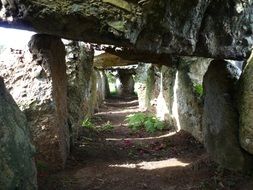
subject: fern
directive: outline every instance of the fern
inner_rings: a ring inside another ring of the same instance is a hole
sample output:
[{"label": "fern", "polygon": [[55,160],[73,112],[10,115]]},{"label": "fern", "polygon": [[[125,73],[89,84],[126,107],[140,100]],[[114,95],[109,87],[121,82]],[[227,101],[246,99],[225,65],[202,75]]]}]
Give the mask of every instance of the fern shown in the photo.
[{"label": "fern", "polygon": [[146,114],[142,113],[135,113],[137,114],[132,114],[127,116],[126,121],[128,122],[128,126],[133,130],[138,130],[143,128],[148,132],[152,133],[158,130],[163,130],[164,128],[165,127],[163,122],[162,122],[157,118],[151,115]]},{"label": "fern", "polygon": [[85,118],[82,123],[82,127],[88,128],[89,129],[93,129],[94,127],[93,123],[91,122],[90,118]]}]

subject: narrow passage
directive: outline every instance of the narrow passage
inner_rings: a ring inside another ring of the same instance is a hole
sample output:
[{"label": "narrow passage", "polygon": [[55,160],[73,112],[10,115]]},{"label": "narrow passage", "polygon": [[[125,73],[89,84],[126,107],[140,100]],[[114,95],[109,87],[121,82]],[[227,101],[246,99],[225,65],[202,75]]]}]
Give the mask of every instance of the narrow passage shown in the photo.
[{"label": "narrow passage", "polygon": [[214,163],[210,161],[202,145],[187,133],[183,132],[175,133],[173,129],[160,132],[156,132],[151,134],[144,131],[133,131],[127,127],[125,119],[127,115],[138,112],[138,101],[133,98],[126,99],[112,98],[106,101],[99,111],[92,119],[93,126],[88,129],[82,129],[83,137],[79,139],[68,161],[66,169],[61,172],[53,174],[43,173],[39,175],[39,185],[40,189],[83,190],[169,190],[222,189],[231,185],[231,189],[236,189],[242,181],[243,176],[233,175],[233,173],[224,171],[218,172],[217,167]]}]

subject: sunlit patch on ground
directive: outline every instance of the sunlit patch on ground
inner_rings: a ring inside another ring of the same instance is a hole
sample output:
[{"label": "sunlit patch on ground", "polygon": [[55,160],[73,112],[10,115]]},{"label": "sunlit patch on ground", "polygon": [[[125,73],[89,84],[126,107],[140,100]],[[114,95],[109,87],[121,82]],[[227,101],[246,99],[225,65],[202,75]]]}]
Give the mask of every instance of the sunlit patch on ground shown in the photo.
[{"label": "sunlit patch on ground", "polygon": [[146,170],[152,170],[165,168],[172,167],[184,167],[189,165],[191,163],[187,163],[179,161],[177,158],[171,158],[171,159],[159,161],[141,162],[142,163],[133,164],[133,163],[117,165],[109,165],[109,167],[124,168],[134,168]]},{"label": "sunlit patch on ground", "polygon": [[135,141],[150,140],[159,139],[170,137],[176,134],[176,132],[170,132],[170,133],[158,136],[147,137],[139,138],[106,138],[106,141],[120,141],[124,140]]}]

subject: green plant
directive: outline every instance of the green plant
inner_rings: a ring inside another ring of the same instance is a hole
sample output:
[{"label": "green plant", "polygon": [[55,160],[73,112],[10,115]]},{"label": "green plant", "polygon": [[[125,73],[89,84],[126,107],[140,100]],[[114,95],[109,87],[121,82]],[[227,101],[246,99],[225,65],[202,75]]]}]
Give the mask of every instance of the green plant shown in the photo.
[{"label": "green plant", "polygon": [[114,129],[114,127],[111,123],[110,121],[107,121],[101,128],[100,130],[103,131],[110,131]]},{"label": "green plant", "polygon": [[194,89],[196,93],[198,96],[202,96],[203,94],[203,85],[199,84],[195,84],[194,87]]},{"label": "green plant", "polygon": [[90,118],[85,118],[82,123],[82,127],[88,128],[89,129],[93,129],[94,127],[93,123],[91,122]]},{"label": "green plant", "polygon": [[142,129],[143,128],[148,132],[152,133],[158,130],[163,130],[164,128],[165,127],[163,122],[161,121],[156,117],[149,114],[141,113],[135,113],[137,114],[132,114],[128,115],[126,119],[125,119],[128,123],[128,125],[131,129],[136,130]]},{"label": "green plant", "polygon": [[143,113],[138,113],[134,114],[131,114],[125,117],[127,118],[124,120],[128,122],[128,125],[131,129],[136,130],[137,130],[143,127],[145,121],[146,115]]},{"label": "green plant", "polygon": [[108,80],[109,83],[114,83],[112,84],[116,83],[116,77],[110,72],[108,72],[106,73]]}]

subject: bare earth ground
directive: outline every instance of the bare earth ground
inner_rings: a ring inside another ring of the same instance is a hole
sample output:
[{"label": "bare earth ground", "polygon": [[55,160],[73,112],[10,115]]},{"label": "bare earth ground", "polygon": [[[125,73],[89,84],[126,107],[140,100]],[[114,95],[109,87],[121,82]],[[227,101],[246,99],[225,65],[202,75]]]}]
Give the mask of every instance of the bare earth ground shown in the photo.
[{"label": "bare earth ground", "polygon": [[[157,132],[153,134],[149,134],[143,131],[133,132],[126,125],[125,116],[131,113],[138,112],[138,102],[134,99],[125,99],[113,98],[106,101],[99,111],[94,117],[95,129],[84,129],[84,137],[79,139],[69,159],[65,170],[57,173],[52,173],[45,171],[40,171],[38,179],[39,189],[44,190],[147,190],[231,190],[253,190],[253,184],[250,176],[225,170],[219,167],[210,160],[202,145],[188,134],[184,132],[175,133],[172,129],[168,129],[162,132]],[[103,127],[109,121],[108,127]]]}]

